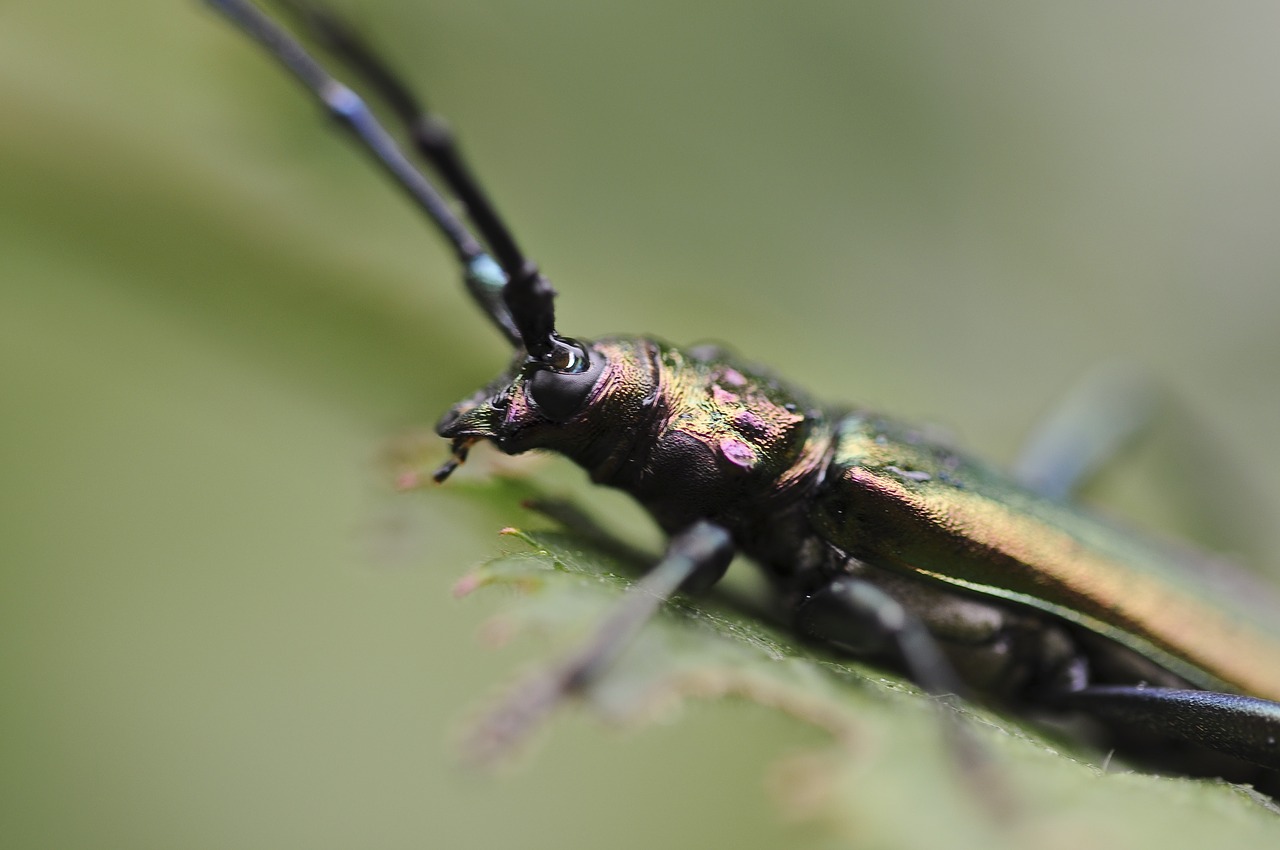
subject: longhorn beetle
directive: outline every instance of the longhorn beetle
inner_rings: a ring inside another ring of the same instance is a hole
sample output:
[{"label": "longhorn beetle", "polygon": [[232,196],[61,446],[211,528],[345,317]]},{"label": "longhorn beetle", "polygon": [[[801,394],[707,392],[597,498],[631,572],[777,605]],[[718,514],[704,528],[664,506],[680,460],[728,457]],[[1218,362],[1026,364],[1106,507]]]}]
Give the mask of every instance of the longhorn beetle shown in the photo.
[{"label": "longhorn beetle", "polygon": [[562,453],[585,469],[595,483],[621,489],[636,499],[670,537],[664,556],[621,600],[586,646],[517,692],[481,729],[495,753],[509,746],[561,700],[598,678],[641,626],[672,593],[704,589],[721,578],[735,552],[758,563],[797,633],[846,652],[895,662],[931,695],[978,695],[992,704],[1093,718],[1104,742],[1174,771],[1252,781],[1274,794],[1280,786],[1280,631],[1277,617],[1225,597],[1212,559],[1144,541],[1075,507],[1067,496],[1089,466],[1088,452],[1006,475],[929,438],[921,430],[866,410],[816,405],[799,390],[715,347],[680,348],[640,335],[580,341],[558,334],[550,283],[521,249],[462,159],[449,131],[347,26],[327,12],[298,0],[280,3],[391,108],[417,151],[464,206],[477,237],[404,153],[356,93],[335,79],[290,34],[246,0],[207,0],[282,63],[348,130],[430,219],[456,254],[468,292],[516,351],[511,365],[496,381],[446,412],[435,430],[452,444],[452,458],[434,474],[442,483],[480,440],[512,455],[536,449]]}]

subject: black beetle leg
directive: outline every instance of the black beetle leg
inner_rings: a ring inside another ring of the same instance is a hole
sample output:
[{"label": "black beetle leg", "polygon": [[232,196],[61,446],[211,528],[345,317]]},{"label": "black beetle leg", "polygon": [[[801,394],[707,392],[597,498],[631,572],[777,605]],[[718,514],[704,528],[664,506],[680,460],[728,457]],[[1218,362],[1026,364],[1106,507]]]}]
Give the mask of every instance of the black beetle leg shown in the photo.
[{"label": "black beetle leg", "polygon": [[894,654],[901,660],[913,680],[933,696],[964,696],[966,690],[936,642],[919,619],[895,598],[871,582],[851,576],[839,576],[829,584],[802,600],[795,609],[795,625],[802,633],[857,655]]},{"label": "black beetle leg", "polygon": [[[795,626],[800,632],[856,655],[892,654],[901,661],[910,677],[927,692],[942,702],[953,704],[959,698],[967,698],[967,689],[927,628],[908,608],[874,583],[844,574],[805,598],[795,607]],[[989,755],[953,710],[942,713],[943,729],[958,769],[973,781],[973,787],[981,789],[980,801],[995,818],[1003,819],[1017,809],[1014,795],[990,762]]]},{"label": "black beetle leg", "polygon": [[1087,687],[1059,695],[1054,700],[1054,705],[1079,710],[1104,721],[1136,726],[1179,740],[1200,744],[1223,753],[1270,768],[1280,768],[1280,703],[1252,697],[1204,691],[1153,687],[1108,685]]},{"label": "black beetle leg", "polygon": [[1066,394],[1050,412],[1044,416],[1028,437],[1012,470],[1015,479],[1028,488],[1051,498],[1068,499],[1095,474],[1123,452],[1154,420],[1160,401],[1159,393],[1151,378],[1133,365],[1121,362],[1108,364],[1088,374]]},{"label": "black beetle leg", "polygon": [[471,731],[464,745],[464,756],[471,764],[491,765],[518,745],[563,698],[586,689],[611,666],[642,626],[656,613],[660,606],[678,590],[700,591],[720,580],[733,557],[733,544],[727,531],[712,522],[700,521],[672,538],[662,559],[624,595],[583,647],[558,664],[523,682]]}]

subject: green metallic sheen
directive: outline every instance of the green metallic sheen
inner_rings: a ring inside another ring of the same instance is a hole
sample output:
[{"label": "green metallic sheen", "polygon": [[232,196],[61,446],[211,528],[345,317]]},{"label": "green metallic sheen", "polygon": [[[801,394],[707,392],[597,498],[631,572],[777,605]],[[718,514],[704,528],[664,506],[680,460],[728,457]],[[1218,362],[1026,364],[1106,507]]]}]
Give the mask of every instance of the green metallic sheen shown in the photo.
[{"label": "green metallic sheen", "polygon": [[924,438],[919,432],[878,416],[855,414],[841,420],[829,479],[814,499],[811,515],[817,532],[844,551],[868,563],[1039,609],[1131,648],[1199,687],[1280,700],[1280,607],[1263,604],[1270,592],[1207,556],[1153,542],[1068,503],[1039,496],[980,463]]},{"label": "green metallic sheen", "polygon": [[705,518],[729,528],[737,546],[781,582],[804,587],[806,573],[829,575],[850,558],[967,595],[1025,606],[1126,647],[1196,687],[1280,700],[1280,629],[1264,588],[1237,586],[1246,578],[1204,555],[1152,542],[1065,502],[1042,496],[912,428],[870,413],[825,410],[771,374],[711,345],[684,350],[647,338],[615,337],[586,344],[599,374],[580,415],[560,424],[545,420],[528,390],[532,369],[521,356],[498,381],[452,410],[437,427],[461,454],[475,440],[490,440],[508,454],[543,448],[564,454],[587,470],[595,482],[628,491],[671,533]]}]

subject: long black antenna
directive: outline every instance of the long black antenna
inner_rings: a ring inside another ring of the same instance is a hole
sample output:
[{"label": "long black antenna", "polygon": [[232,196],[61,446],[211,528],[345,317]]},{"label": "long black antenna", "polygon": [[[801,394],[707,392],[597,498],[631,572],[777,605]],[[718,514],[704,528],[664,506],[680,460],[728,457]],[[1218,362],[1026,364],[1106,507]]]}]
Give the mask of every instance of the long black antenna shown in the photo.
[{"label": "long black antenna", "polygon": [[321,40],[369,83],[407,125],[418,150],[440,173],[466,206],[474,222],[497,256],[496,262],[452,211],[434,187],[409,160],[359,95],[330,75],[299,42],[247,0],[205,0],[263,46],[320,100],[327,110],[344,124],[449,240],[464,268],[467,287],[494,323],[513,344],[523,344],[531,359],[555,368],[578,370],[585,358],[580,347],[559,338],[554,331],[554,291],[535,264],[522,254],[510,233],[465,164],[447,127],[437,116],[432,115],[389,68],[344,24],[331,14],[304,2],[281,1],[308,22]]},{"label": "long black antenna", "polygon": [[448,124],[405,84],[403,77],[395,72],[362,37],[354,27],[327,9],[305,0],[275,0],[277,5],[294,13],[312,33],[317,42],[345,64],[384,100],[404,125],[416,149],[441,175],[449,187],[466,206],[469,216],[504,268],[520,268],[527,262],[510,229],[504,222],[467,163]]}]

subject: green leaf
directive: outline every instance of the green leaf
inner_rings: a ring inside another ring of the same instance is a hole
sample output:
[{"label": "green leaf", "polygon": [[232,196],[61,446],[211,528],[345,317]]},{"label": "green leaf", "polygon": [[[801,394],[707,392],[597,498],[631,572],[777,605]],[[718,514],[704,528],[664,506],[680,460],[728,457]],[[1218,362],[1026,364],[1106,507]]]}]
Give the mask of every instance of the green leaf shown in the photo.
[{"label": "green leaf", "polygon": [[[826,835],[859,847],[937,847],[943,837],[950,848],[1124,846],[1198,847],[1280,838],[1280,818],[1247,790],[1222,783],[1134,774],[1114,761],[1105,769],[1089,763],[1098,755],[1074,753],[1020,721],[964,706],[956,719],[982,750],[982,766],[962,765],[944,732],[950,710],[906,683],[860,664],[822,654],[748,612],[732,598],[714,595],[704,600],[677,599],[667,605],[611,670],[582,697],[592,713],[608,723],[638,731],[657,721],[679,721],[680,711],[691,700],[743,700],[786,714],[822,731],[823,745],[800,752],[780,753],[767,781],[781,813],[818,824]],[[520,594],[487,623],[485,635],[497,645],[534,636],[560,653],[582,640],[632,582],[638,565],[607,550],[589,533],[506,530],[508,550],[470,570],[457,585],[461,594],[501,587]]]}]

